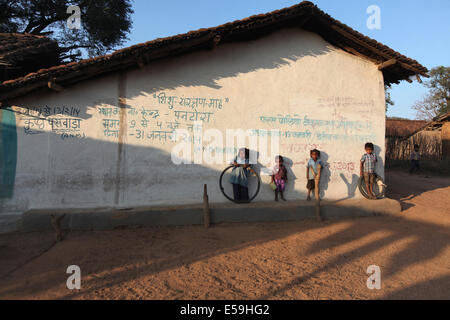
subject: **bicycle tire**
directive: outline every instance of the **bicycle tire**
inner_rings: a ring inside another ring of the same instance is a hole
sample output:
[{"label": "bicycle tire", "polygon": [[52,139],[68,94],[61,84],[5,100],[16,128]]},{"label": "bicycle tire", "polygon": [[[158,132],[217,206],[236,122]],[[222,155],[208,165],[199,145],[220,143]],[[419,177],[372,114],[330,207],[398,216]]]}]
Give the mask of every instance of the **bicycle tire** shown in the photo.
[{"label": "bicycle tire", "polygon": [[[228,167],[221,173],[219,181],[219,186],[222,193],[227,199],[235,203],[243,204],[242,203],[244,202],[239,202],[235,200],[231,197],[227,195],[224,189],[222,179],[223,181],[223,177],[227,171],[235,167],[232,165]],[[257,187],[255,194],[247,201],[243,203],[249,203],[255,199],[259,193],[261,185],[261,180],[259,174],[254,170],[253,169],[253,174],[256,176],[258,184]]]},{"label": "bicycle tire", "polygon": [[[358,187],[361,194],[366,198],[372,200],[369,196],[367,191],[365,187],[365,182],[364,177],[360,177],[358,181]],[[386,187],[382,186],[382,191],[375,195],[376,197],[376,199],[383,199],[385,196],[386,191]],[[375,181],[375,183],[378,183],[380,180],[384,186],[384,182],[377,174]]]}]

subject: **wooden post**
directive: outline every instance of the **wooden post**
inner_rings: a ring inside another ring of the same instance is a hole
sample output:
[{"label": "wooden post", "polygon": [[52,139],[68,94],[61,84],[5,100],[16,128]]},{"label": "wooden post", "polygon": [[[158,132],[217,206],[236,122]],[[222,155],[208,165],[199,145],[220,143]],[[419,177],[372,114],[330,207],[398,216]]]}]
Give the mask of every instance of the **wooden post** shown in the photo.
[{"label": "wooden post", "polygon": [[137,63],[138,67],[142,69],[143,68],[147,65],[147,60],[145,56],[140,56],[139,58],[138,56]]},{"label": "wooden post", "polygon": [[60,85],[59,85],[56,83],[52,81],[48,81],[48,88],[53,90],[57,92],[61,92],[65,89]]},{"label": "wooden post", "polygon": [[220,35],[214,35],[211,39],[209,44],[209,48],[212,50],[216,48],[220,43],[222,39]]},{"label": "wooden post", "polygon": [[315,182],[315,200],[316,198],[315,211],[316,217],[319,222],[322,222],[323,220],[320,210],[320,180],[322,168],[320,164],[318,164],[317,167],[317,174],[314,180]]},{"label": "wooden post", "polygon": [[61,215],[63,216],[56,217],[56,216],[52,214],[51,217],[51,223],[56,233],[56,241],[59,242],[63,240],[63,235],[60,223],[65,216],[65,214]]},{"label": "wooden post", "polygon": [[418,74],[416,76],[417,81],[418,81],[421,85],[423,81],[422,80]]},{"label": "wooden post", "polygon": [[397,60],[395,59],[390,59],[378,65],[378,69],[381,70],[382,70],[397,63]]},{"label": "wooden post", "polygon": [[207,192],[207,186],[205,183],[204,187],[203,204],[204,222],[204,226],[205,228],[209,228],[210,226],[210,213],[209,202],[209,198]]},{"label": "wooden post", "polygon": [[442,142],[442,153],[443,159],[448,160],[450,160],[450,122],[444,122],[442,128],[441,134]]},{"label": "wooden post", "polygon": [[320,199],[318,200],[316,200],[315,209],[316,219],[317,217],[318,222],[323,222],[323,219],[321,215],[320,208],[321,204],[320,206]]}]

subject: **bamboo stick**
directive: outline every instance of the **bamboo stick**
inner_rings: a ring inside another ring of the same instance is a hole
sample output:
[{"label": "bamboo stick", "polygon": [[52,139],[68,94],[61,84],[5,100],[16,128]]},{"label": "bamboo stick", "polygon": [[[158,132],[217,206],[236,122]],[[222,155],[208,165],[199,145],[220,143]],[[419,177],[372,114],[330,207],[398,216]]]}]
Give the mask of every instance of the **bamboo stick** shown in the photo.
[{"label": "bamboo stick", "polygon": [[204,226],[205,228],[209,228],[210,226],[210,212],[209,203],[209,199],[207,191],[207,186],[205,183],[204,187],[203,204],[204,222]]}]

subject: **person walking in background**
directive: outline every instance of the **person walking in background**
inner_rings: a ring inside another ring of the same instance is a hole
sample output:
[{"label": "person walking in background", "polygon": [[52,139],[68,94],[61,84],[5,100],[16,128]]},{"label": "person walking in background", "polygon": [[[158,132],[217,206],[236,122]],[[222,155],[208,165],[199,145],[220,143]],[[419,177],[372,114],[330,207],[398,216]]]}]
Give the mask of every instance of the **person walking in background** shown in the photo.
[{"label": "person walking in background", "polygon": [[410,158],[411,162],[410,175],[411,175],[415,172],[419,172],[420,170],[420,160],[419,145],[415,144],[414,146],[414,150],[411,154]]}]

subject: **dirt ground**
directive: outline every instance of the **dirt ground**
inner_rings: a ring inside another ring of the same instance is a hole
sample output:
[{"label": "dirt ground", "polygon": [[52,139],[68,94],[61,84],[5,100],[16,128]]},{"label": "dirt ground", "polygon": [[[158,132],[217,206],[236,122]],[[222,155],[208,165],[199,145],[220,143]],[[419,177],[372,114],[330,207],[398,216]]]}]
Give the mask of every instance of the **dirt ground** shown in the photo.
[{"label": "dirt ground", "polygon": [[[312,220],[285,223],[229,224],[215,226],[208,230],[196,226],[191,227],[149,228],[100,232],[70,232],[62,242],[52,246],[54,235],[37,233],[0,236],[0,299],[309,299],[450,299],[450,177],[410,176],[404,172],[392,171],[387,173],[390,197],[401,200],[403,211],[400,217],[375,217],[327,221],[322,224]],[[82,273],[81,290],[72,292],[66,288],[66,270],[69,265],[79,265]],[[381,290],[369,290],[366,285],[367,277],[366,270],[371,264],[381,267]]]}]

